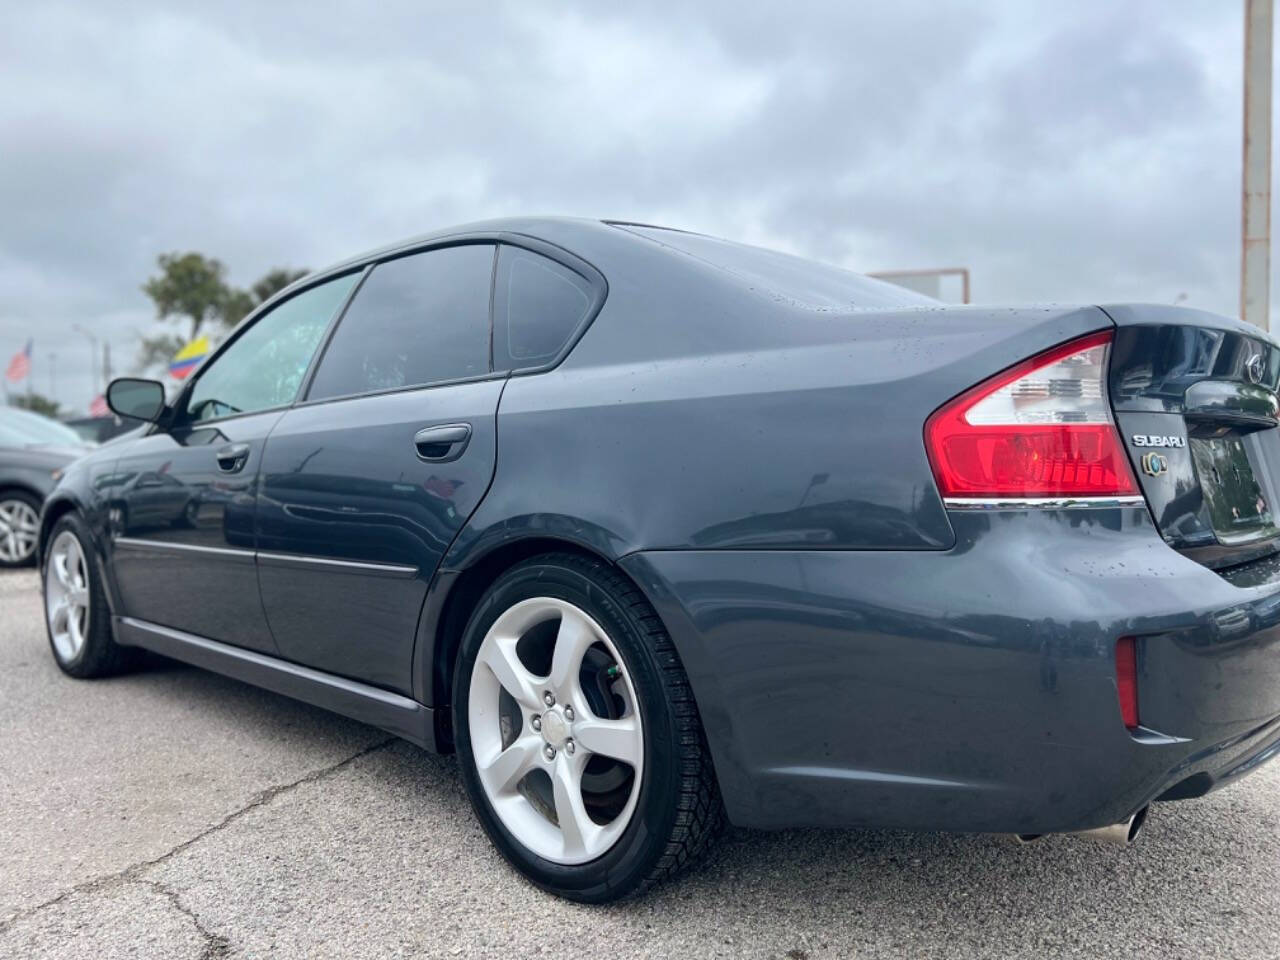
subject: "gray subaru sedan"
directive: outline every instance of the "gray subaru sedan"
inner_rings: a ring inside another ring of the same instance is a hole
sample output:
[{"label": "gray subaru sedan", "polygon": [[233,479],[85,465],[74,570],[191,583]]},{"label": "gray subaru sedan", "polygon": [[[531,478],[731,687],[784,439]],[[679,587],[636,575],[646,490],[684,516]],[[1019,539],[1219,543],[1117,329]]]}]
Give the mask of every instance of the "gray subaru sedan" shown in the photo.
[{"label": "gray subaru sedan", "polygon": [[1225,317],[1167,306],[953,307],[823,264],[686,232],[622,222],[518,218],[459,227],[365,255],[302,279],[251,314],[170,400],[158,382],[115,380],[111,407],[150,426],[73,464],[45,503],[38,535],[51,652],[67,675],[90,679],[128,668],[141,647],[335,710],[437,751],[454,751],[477,817],[501,853],[534,884],[576,901],[601,902],[637,893],[696,862],[725,822],[760,828],[815,826],[999,832],[1023,839],[1059,832],[1130,843],[1154,802],[1195,798],[1248,773],[1280,751],[1280,346],[1266,334]]}]

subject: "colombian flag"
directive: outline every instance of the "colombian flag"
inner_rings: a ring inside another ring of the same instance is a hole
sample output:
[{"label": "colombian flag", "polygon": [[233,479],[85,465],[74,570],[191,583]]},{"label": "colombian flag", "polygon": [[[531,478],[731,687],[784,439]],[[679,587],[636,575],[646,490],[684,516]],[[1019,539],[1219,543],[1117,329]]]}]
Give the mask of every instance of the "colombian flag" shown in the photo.
[{"label": "colombian flag", "polygon": [[210,343],[207,337],[202,335],[189,343],[175,355],[169,365],[169,372],[172,377],[179,380],[185,379],[210,351]]}]

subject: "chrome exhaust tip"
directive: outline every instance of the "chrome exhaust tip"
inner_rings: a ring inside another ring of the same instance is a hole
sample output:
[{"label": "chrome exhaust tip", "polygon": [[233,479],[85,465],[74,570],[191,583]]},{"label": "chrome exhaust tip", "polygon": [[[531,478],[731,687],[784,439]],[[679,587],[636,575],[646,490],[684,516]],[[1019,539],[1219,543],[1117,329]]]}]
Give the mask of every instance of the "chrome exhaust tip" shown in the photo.
[{"label": "chrome exhaust tip", "polygon": [[1117,845],[1126,846],[1134,842],[1145,822],[1150,808],[1144,806],[1125,820],[1108,826],[1081,831],[1074,831],[1069,835]]},{"label": "chrome exhaust tip", "polygon": [[[1066,836],[1079,837],[1117,845],[1126,846],[1133,843],[1144,824],[1150,808],[1144,806],[1125,820],[1115,824],[1087,830],[1068,832]],[[1032,843],[1043,838],[1045,834],[1013,834],[1012,839],[1018,846]]]}]

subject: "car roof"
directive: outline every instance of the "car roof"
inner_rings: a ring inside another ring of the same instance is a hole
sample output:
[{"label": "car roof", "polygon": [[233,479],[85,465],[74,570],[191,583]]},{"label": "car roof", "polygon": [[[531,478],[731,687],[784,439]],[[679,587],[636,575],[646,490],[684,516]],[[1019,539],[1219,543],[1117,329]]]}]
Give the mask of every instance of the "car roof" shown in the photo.
[{"label": "car roof", "polygon": [[[545,232],[552,230],[562,234],[568,229],[587,237],[593,228],[612,222],[586,218],[547,216],[530,216],[486,219],[447,227],[369,250],[334,264],[299,281],[299,286],[319,277],[343,272],[370,262],[457,237],[479,237],[503,234],[524,235],[542,239]],[[574,226],[581,230],[573,231]]]},{"label": "car roof", "polygon": [[[306,288],[378,261],[403,255],[428,246],[453,240],[497,240],[525,237],[560,249],[608,274],[596,257],[617,257],[620,244],[635,243],[687,262],[696,262],[725,279],[749,289],[771,287],[786,294],[777,277],[742,269],[707,251],[709,243],[733,258],[765,257],[802,265],[813,271],[836,271],[846,279],[857,277],[860,284],[894,292],[894,296],[873,298],[875,308],[933,305],[934,301],[833,265],[678,228],[618,219],[601,219],[554,216],[527,216],[486,219],[444,228],[363,252],[303,277],[268,300],[245,320],[266,312],[276,304]],[[660,239],[660,234],[668,234],[671,239]],[[804,297],[795,297],[797,305]]]}]

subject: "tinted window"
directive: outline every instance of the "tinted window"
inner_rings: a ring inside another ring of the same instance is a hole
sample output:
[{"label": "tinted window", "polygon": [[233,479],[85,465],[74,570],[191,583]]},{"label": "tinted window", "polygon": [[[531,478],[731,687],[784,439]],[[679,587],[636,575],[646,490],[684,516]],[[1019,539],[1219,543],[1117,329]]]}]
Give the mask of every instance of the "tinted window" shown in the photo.
[{"label": "tinted window", "polygon": [[500,252],[494,300],[494,362],[497,369],[537,366],[555,357],[585,317],[593,302],[592,290],[587,280],[575,272],[547,258],[519,248],[503,245]]},{"label": "tinted window", "polygon": [[350,274],[309,289],[291,298],[257,320],[205,369],[200,372],[187,404],[188,416],[194,421],[286,405],[295,399],[310,361],[330,321],[358,278],[358,274]]},{"label": "tinted window", "polygon": [[692,256],[745,280],[757,291],[770,291],[798,304],[815,309],[876,308],[909,307],[936,305],[938,301],[883,281],[837,267],[775,251],[696,234],[660,228],[629,225],[622,228]]},{"label": "tinted window", "polygon": [[307,398],[320,399],[421,385],[479,375],[489,372],[489,303],[494,250],[492,245],[474,244],[433,250],[377,265],[361,287],[339,325],[321,361]]}]

